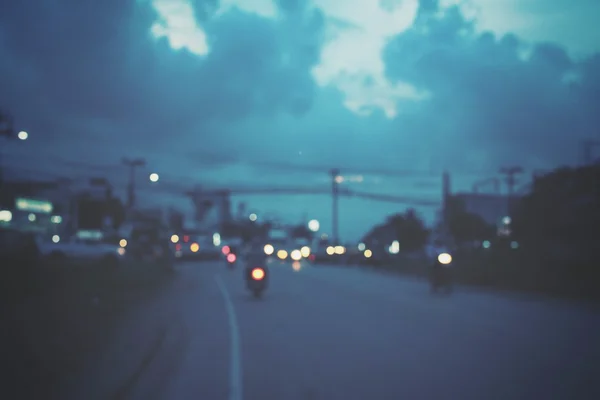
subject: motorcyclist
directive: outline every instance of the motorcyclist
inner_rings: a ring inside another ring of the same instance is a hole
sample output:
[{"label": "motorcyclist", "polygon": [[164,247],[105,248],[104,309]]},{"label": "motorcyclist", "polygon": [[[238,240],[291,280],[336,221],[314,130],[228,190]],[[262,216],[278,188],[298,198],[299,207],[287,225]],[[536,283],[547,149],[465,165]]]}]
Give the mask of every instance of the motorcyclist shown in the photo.
[{"label": "motorcyclist", "polygon": [[262,267],[265,271],[265,280],[268,276],[267,260],[268,258],[264,251],[263,246],[263,242],[259,236],[253,236],[249,241],[245,243],[243,252],[243,256],[245,264],[245,273],[246,279],[251,279],[251,270],[257,267]]},{"label": "motorcyclist", "polygon": [[434,239],[430,244],[426,246],[426,251],[429,265],[431,269],[431,275],[430,277],[434,288],[438,286],[443,283],[447,282],[448,277],[446,271],[447,267],[441,264],[438,260],[438,256],[443,253],[448,253],[448,248],[444,244],[441,239]]}]

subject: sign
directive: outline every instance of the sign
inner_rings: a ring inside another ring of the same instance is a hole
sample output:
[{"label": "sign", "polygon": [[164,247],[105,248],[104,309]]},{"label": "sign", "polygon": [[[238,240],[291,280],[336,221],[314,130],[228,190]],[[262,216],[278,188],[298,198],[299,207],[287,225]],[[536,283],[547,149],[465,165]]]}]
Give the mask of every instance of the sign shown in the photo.
[{"label": "sign", "polygon": [[53,204],[47,201],[38,200],[23,198],[17,198],[15,201],[15,206],[17,210],[48,214],[52,213],[53,209]]},{"label": "sign", "polygon": [[99,240],[103,239],[104,236],[102,232],[97,230],[80,230],[76,232],[76,237],[80,239],[87,240]]}]

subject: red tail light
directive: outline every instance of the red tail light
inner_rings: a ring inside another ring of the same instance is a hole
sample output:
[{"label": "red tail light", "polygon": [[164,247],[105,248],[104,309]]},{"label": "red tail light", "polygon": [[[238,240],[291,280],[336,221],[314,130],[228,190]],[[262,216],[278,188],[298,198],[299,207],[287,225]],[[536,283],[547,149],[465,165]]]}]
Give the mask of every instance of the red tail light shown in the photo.
[{"label": "red tail light", "polygon": [[226,245],[227,246],[223,246],[222,251],[222,252],[224,255],[228,255],[230,252],[230,247]]},{"label": "red tail light", "polygon": [[309,257],[310,262],[311,261],[314,261],[315,259],[315,255],[313,254],[312,253]]},{"label": "red tail light", "polygon": [[185,235],[183,239],[185,243],[189,242],[190,238],[188,235]]},{"label": "red tail light", "polygon": [[175,248],[176,250],[177,251],[181,251],[182,248],[181,244],[176,244]]},{"label": "red tail light", "polygon": [[236,261],[236,255],[232,253],[231,253],[227,255],[227,261],[231,263],[232,263]]},{"label": "red tail light", "polygon": [[264,279],[265,275],[265,271],[261,268],[254,268],[252,271],[251,275],[254,280],[260,280]]}]

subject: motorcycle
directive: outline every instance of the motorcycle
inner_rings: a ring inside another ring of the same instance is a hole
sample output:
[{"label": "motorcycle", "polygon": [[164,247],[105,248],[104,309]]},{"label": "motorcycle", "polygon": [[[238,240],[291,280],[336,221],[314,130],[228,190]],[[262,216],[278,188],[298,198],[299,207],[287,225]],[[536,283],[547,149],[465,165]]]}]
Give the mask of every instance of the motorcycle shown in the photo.
[{"label": "motorcycle", "polygon": [[436,294],[440,289],[444,289],[447,294],[451,293],[453,289],[452,281],[451,276],[451,270],[452,258],[449,253],[440,253],[434,263],[431,274],[430,279],[431,291]]},{"label": "motorcycle", "polygon": [[261,297],[264,290],[266,290],[268,283],[268,269],[261,267],[247,268],[246,281],[246,286],[253,294],[257,298]]}]

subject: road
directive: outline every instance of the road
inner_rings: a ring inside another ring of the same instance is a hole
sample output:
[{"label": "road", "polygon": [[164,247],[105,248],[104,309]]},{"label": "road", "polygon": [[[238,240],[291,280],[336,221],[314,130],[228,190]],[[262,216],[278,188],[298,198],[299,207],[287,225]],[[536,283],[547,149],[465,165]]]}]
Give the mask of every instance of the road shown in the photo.
[{"label": "road", "polygon": [[113,349],[76,376],[62,398],[200,399],[259,400],[333,399],[487,399],[599,399],[600,391],[596,383],[600,358],[600,314],[596,310],[568,303],[529,300],[458,289],[451,297],[431,296],[424,282],[365,271],[357,268],[327,267],[275,263],[271,265],[271,286],[263,299],[253,299],[243,286],[241,270],[229,271],[221,263],[187,263],[179,266],[176,279],[165,291],[131,315],[112,339]]}]

